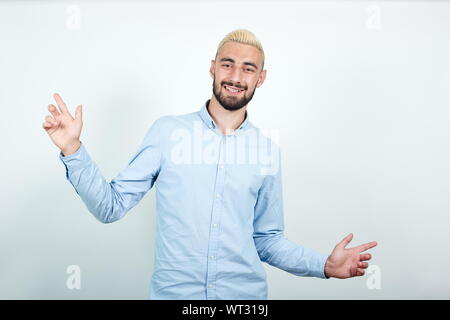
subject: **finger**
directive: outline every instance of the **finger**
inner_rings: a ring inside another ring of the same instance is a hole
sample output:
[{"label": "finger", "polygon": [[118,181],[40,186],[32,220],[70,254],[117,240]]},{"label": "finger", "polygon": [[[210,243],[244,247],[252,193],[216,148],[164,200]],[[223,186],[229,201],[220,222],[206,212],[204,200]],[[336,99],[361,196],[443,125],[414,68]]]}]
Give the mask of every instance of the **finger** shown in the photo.
[{"label": "finger", "polygon": [[50,104],[48,107],[48,109],[52,115],[56,118],[57,117],[61,115],[59,114],[61,114],[53,104]]},{"label": "finger", "polygon": [[52,117],[53,116],[48,115],[45,117],[45,121],[50,123],[54,125],[57,125],[58,123],[59,122]]},{"label": "finger", "polygon": [[80,106],[77,106],[75,113],[75,119],[80,120],[82,120],[82,105],[78,105]]},{"label": "finger", "polygon": [[366,262],[358,262],[358,267],[364,269],[368,268],[368,265],[370,265]]},{"label": "finger", "polygon": [[55,93],[54,94],[53,96],[57,103],[57,104],[61,111],[61,113],[70,114],[68,110],[66,105],[62,99],[59,94]]},{"label": "finger", "polygon": [[58,126],[58,124],[54,124],[53,122],[45,121],[43,124],[43,128],[47,130],[53,128],[57,128]]},{"label": "finger", "polygon": [[338,245],[338,247],[340,247],[345,248],[352,239],[353,238],[353,234],[351,233],[345,237]]},{"label": "finger", "polygon": [[358,268],[356,274],[358,276],[363,276],[365,273],[364,269]]},{"label": "finger", "polygon": [[360,261],[364,261],[372,259],[371,258],[371,254],[367,253],[368,254],[361,254],[360,257]]},{"label": "finger", "polygon": [[54,126],[50,123],[46,121],[43,123],[43,127],[44,129],[48,129],[52,127]]},{"label": "finger", "polygon": [[372,248],[376,246],[377,246],[377,242],[375,241],[370,242],[356,247],[354,248],[357,249],[357,251],[362,252]]}]

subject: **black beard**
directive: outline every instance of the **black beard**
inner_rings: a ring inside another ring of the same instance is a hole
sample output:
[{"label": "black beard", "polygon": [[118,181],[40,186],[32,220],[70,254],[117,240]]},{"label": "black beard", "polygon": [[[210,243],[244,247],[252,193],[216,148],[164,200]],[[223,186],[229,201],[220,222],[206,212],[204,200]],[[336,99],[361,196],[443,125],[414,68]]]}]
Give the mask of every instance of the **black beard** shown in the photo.
[{"label": "black beard", "polygon": [[222,98],[220,94],[216,90],[216,86],[215,79],[214,77],[213,86],[213,93],[218,102],[227,110],[231,111],[238,110],[247,105],[252,99],[256,89],[256,85],[249,97],[246,97],[244,92],[244,97],[241,99],[230,102],[225,99]]}]

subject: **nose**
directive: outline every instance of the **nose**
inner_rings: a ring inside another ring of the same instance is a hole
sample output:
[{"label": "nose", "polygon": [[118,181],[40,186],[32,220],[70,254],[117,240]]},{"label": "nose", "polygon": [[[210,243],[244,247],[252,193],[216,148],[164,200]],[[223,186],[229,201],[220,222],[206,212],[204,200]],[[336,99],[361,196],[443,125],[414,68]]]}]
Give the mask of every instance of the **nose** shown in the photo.
[{"label": "nose", "polygon": [[237,67],[234,67],[230,75],[230,81],[231,81],[236,85],[241,85],[241,69]]}]

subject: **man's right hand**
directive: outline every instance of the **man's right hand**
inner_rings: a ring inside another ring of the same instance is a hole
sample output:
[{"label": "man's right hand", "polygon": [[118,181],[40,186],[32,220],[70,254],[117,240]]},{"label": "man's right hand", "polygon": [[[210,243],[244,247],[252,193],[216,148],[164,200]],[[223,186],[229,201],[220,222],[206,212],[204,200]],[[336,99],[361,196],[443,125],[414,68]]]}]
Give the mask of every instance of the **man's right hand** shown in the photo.
[{"label": "man's right hand", "polygon": [[79,148],[81,144],[80,137],[82,126],[82,107],[80,104],[76,109],[75,114],[75,118],[70,114],[64,102],[56,92],[53,96],[59,108],[51,104],[47,107],[51,115],[46,116],[43,125],[44,129],[50,137],[53,142],[62,152],[65,157],[76,152]]}]

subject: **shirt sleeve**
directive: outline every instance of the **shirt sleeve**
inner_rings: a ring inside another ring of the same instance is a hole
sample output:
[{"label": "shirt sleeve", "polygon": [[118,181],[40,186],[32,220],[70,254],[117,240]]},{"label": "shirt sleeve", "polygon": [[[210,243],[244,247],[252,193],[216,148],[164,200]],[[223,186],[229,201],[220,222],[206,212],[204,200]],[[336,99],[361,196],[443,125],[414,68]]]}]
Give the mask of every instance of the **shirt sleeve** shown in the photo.
[{"label": "shirt sleeve", "polygon": [[[273,266],[298,276],[305,276],[323,278],[327,278],[324,273],[324,268],[328,255],[322,254],[313,250],[294,243],[287,239],[284,235],[283,203],[282,188],[281,161],[278,161],[278,166],[274,173],[265,176],[263,183],[259,191],[254,214],[254,230],[253,237],[257,251],[261,260]],[[280,159],[280,153],[277,149],[278,159]]]},{"label": "shirt sleeve", "polygon": [[141,144],[129,161],[127,166],[113,179],[110,182],[106,181],[95,162],[93,162],[83,143],[77,151],[71,155],[65,156],[60,152],[59,157],[66,169],[66,178],[72,185],[90,212],[101,222],[106,223],[110,223],[120,219],[143,198],[143,197],[153,186],[160,170],[161,160],[160,140],[161,128],[161,118],[153,123],[148,130]]}]

